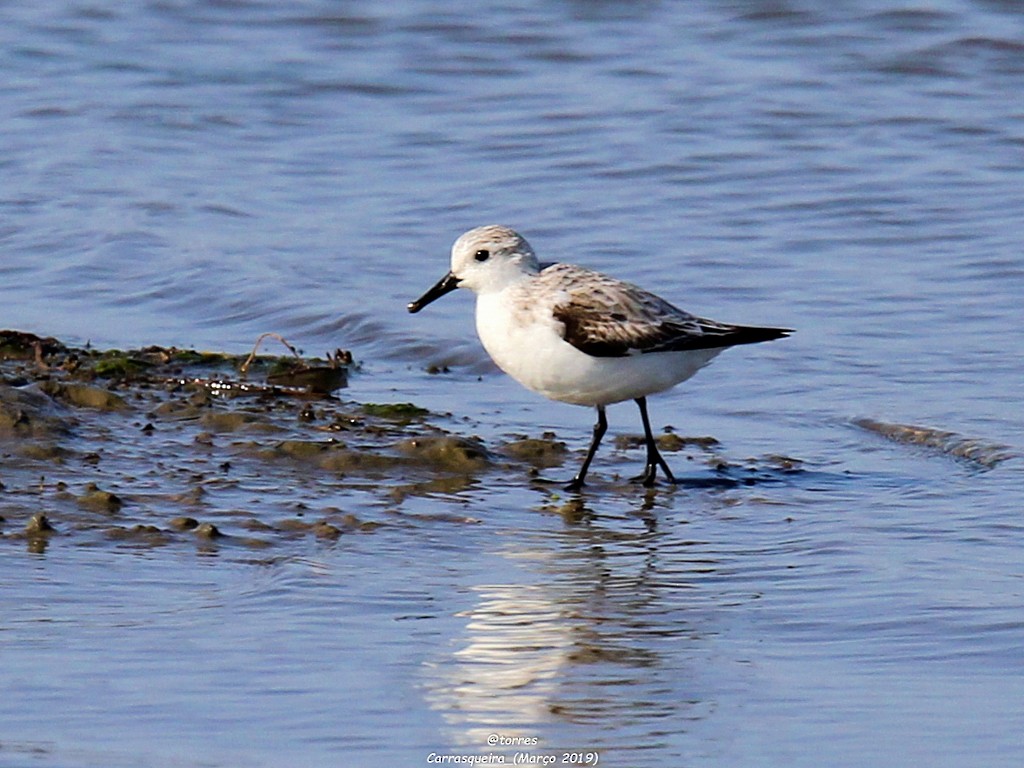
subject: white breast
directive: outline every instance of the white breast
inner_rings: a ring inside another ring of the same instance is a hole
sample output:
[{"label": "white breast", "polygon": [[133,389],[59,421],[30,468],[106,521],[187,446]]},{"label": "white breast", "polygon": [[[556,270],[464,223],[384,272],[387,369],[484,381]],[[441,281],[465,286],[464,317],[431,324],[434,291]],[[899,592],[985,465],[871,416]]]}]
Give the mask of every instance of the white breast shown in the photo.
[{"label": "white breast", "polygon": [[663,391],[689,378],[713,359],[721,350],[716,349],[631,355],[626,357],[593,357],[578,350],[561,337],[561,324],[553,318],[550,307],[530,306],[523,303],[518,291],[511,289],[477,296],[476,321],[478,334],[486,350],[497,365],[522,385],[553,400],[587,406],[606,405]]}]

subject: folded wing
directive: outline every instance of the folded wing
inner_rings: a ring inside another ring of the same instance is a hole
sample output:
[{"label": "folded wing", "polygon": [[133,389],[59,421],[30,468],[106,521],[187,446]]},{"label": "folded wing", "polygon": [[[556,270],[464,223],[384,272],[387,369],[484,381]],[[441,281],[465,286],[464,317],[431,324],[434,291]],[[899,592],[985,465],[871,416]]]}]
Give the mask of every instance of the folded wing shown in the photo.
[{"label": "folded wing", "polygon": [[792,332],[787,329],[730,325],[698,317],[677,308],[655,295],[636,286],[573,265],[554,265],[544,270],[538,277],[550,283],[559,297],[553,308],[553,315],[563,326],[563,338],[582,352],[597,357],[616,357],[638,354],[720,348],[773,340],[787,336]]}]

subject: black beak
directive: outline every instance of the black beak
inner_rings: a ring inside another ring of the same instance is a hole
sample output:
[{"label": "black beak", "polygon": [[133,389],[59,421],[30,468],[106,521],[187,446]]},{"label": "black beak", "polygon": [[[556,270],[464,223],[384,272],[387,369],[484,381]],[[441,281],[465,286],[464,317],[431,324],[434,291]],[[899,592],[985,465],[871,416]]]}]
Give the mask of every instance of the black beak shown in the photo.
[{"label": "black beak", "polygon": [[429,304],[448,293],[458,288],[460,280],[453,273],[449,272],[441,280],[415,301],[408,304],[407,308],[410,313],[417,313]]}]

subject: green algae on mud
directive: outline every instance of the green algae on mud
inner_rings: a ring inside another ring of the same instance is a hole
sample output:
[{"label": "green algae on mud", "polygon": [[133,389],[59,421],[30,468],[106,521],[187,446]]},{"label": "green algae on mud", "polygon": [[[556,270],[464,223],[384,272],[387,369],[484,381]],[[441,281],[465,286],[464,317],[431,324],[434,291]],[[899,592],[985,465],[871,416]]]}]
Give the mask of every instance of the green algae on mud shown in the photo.
[{"label": "green algae on mud", "polygon": [[408,422],[424,418],[429,415],[429,411],[410,403],[364,403],[361,407],[362,412],[368,415],[400,422]]}]

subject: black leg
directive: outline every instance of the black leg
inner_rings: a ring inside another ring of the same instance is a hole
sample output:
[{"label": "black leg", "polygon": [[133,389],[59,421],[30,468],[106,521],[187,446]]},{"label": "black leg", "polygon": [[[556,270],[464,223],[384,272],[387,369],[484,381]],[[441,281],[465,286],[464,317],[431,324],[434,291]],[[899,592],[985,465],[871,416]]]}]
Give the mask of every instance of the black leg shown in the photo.
[{"label": "black leg", "polygon": [[584,480],[590,465],[596,453],[598,447],[607,429],[607,423],[604,406],[597,406],[598,419],[593,429],[593,434],[591,443],[583,463],[579,471],[576,475],[566,486],[566,490],[573,491],[578,491],[585,485]]},{"label": "black leg", "polygon": [[658,467],[660,467],[670,483],[676,483],[675,479],[670,469],[658,450],[652,432],[648,415],[645,397],[640,397],[635,401],[639,407],[645,434],[645,442],[647,454],[645,470],[643,474],[632,480],[638,482],[649,488],[655,481]]}]

